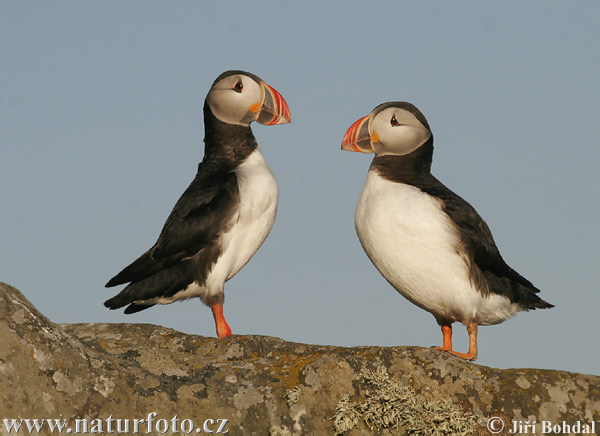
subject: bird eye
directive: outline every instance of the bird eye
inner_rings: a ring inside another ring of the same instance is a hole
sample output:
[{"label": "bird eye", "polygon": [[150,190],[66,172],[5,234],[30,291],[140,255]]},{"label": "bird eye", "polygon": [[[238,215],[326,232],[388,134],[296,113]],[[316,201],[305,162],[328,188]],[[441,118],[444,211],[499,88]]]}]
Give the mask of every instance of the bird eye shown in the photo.
[{"label": "bird eye", "polygon": [[398,126],[400,124],[396,118],[394,114],[392,118],[391,120],[391,122],[390,120],[392,126]]},{"label": "bird eye", "polygon": [[241,79],[239,79],[235,85],[234,84],[233,90],[239,93],[241,93],[243,89],[243,83]]}]

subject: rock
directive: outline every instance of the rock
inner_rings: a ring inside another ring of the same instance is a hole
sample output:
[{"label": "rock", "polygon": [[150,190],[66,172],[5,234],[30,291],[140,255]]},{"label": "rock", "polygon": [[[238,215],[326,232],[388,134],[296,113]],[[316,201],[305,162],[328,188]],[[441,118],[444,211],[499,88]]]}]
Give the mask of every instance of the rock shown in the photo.
[{"label": "rock", "polygon": [[18,290],[0,282],[0,421],[1,434],[9,434],[19,424],[22,432],[37,419],[43,434],[51,434],[49,425],[62,425],[74,434],[85,430],[99,434],[147,434],[149,429],[158,434],[195,434],[266,435],[399,434],[490,434],[486,426],[505,434],[516,424],[534,426],[517,431],[541,434],[543,429],[590,433],[600,418],[600,377],[559,371],[534,369],[496,369],[473,364],[430,349],[415,347],[358,347],[350,348],[290,343],[278,338],[263,336],[236,336],[220,339],[190,335],[158,326],[137,324],[54,324],[35,309]]}]

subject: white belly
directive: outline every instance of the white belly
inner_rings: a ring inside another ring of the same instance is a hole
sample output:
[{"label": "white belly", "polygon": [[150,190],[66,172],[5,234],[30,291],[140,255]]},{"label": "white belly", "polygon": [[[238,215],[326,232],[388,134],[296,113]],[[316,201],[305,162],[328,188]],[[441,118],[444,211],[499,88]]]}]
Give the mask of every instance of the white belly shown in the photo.
[{"label": "white belly", "polygon": [[356,229],[363,248],[371,260],[384,277],[405,297],[418,306],[440,318],[466,323],[491,324],[500,322],[510,317],[516,310],[508,299],[494,294],[485,298],[478,292],[470,281],[467,265],[457,250],[458,235],[449,218],[442,209],[439,201],[413,186],[384,180],[374,171],[370,171],[356,211]]}]

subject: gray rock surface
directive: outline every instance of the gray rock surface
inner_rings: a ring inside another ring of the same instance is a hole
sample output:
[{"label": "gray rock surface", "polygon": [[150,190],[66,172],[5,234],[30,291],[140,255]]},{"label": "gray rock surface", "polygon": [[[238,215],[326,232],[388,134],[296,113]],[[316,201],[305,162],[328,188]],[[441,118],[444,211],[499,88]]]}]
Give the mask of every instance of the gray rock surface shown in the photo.
[{"label": "gray rock surface", "polygon": [[[430,349],[415,347],[360,347],[350,348],[290,343],[278,338],[262,336],[236,336],[220,339],[191,335],[154,325],[130,324],[54,324],[44,316],[16,289],[0,282],[0,434],[9,434],[5,425],[21,423],[21,434],[29,434],[24,419],[56,419],[74,434],[93,434],[147,434],[148,426],[157,434],[218,434],[219,426],[230,435],[292,435],[445,434],[490,434],[487,428],[490,417],[504,421],[505,429],[495,434],[507,434],[514,421],[535,425],[530,434],[543,434],[544,427],[582,432],[594,425],[600,429],[600,377],[559,371],[534,369],[496,369],[473,364]],[[42,420],[42,434],[50,434],[49,423]],[[499,429],[502,422],[491,421],[492,430]]]}]

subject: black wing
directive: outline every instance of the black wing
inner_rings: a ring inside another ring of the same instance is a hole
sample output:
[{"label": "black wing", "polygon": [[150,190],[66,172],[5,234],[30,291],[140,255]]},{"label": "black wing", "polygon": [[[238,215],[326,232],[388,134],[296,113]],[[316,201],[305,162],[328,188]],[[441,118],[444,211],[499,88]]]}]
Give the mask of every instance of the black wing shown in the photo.
[{"label": "black wing", "polygon": [[140,281],[180,261],[195,255],[205,248],[215,243],[221,233],[227,230],[231,217],[235,212],[239,192],[235,173],[228,168],[220,168],[210,163],[203,163],[199,165],[198,174],[175,205],[163,228],[159,237],[154,246],[109,281],[105,287],[110,287],[130,282]]},{"label": "black wing", "polygon": [[[513,281],[535,293],[540,292],[533,284],[508,265],[502,257],[497,247],[490,230],[487,224],[469,203],[449,189],[429,173],[417,186],[423,191],[442,200],[444,204],[444,210],[456,224],[458,231],[468,253],[472,255],[473,260],[481,272],[489,279],[489,273],[499,278]],[[500,293],[498,289],[491,282],[490,291]]]}]

